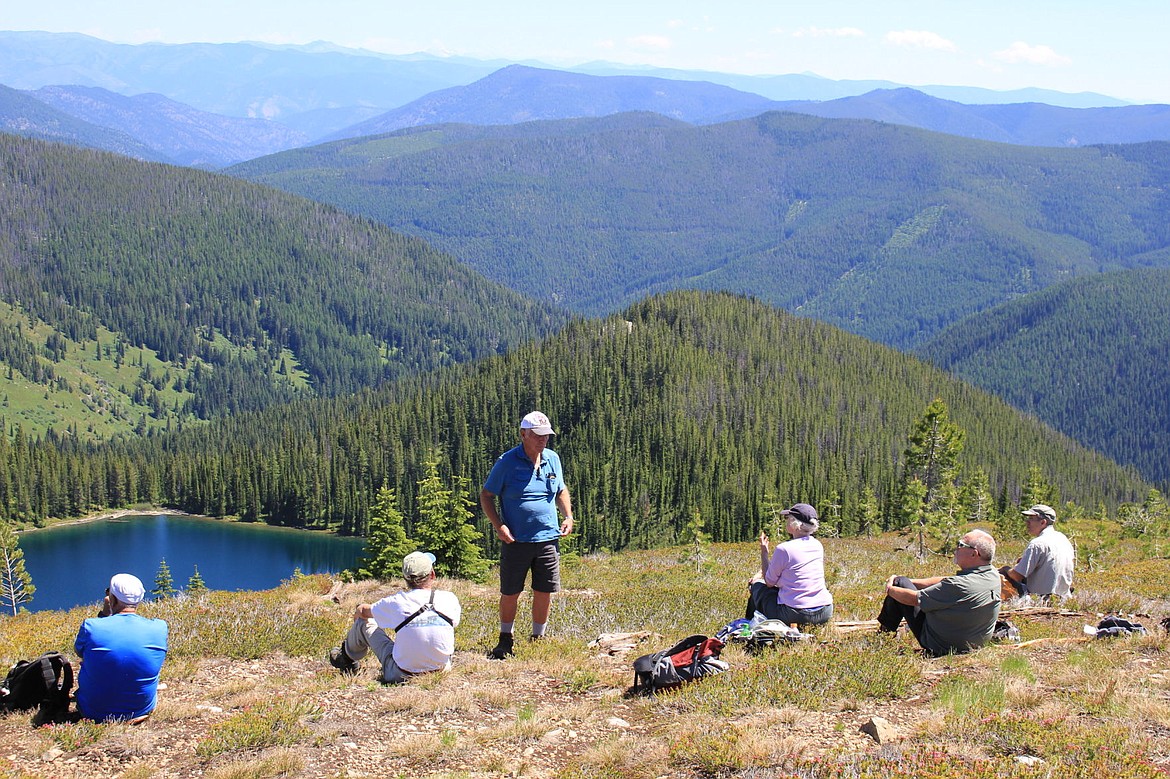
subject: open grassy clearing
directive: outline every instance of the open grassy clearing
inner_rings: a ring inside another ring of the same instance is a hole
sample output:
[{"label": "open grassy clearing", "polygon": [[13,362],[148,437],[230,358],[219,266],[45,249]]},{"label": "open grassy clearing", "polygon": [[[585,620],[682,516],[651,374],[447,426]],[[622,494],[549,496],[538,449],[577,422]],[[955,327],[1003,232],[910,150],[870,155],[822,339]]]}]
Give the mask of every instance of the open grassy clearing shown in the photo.
[{"label": "open grassy clearing", "polygon": [[[322,577],[303,577],[264,593],[210,593],[205,597],[150,604],[149,611],[170,621],[172,641],[157,712],[141,726],[82,723],[33,728],[27,715],[0,717],[0,777],[496,777],[802,777],[1161,777],[1170,767],[1170,640],[1158,625],[1170,611],[1170,559],[1143,559],[1140,545],[1106,532],[1094,570],[1078,571],[1077,593],[1065,610],[1021,610],[1013,617],[1025,646],[991,646],[969,656],[926,660],[912,638],[827,626],[813,640],[750,656],[734,645],[723,651],[732,671],[654,699],[628,698],[633,655],[662,648],[688,633],[711,633],[742,612],[745,587],[757,554],[753,544],[711,546],[697,564],[680,548],[569,560],[564,593],[555,599],[551,638],[539,643],[517,642],[517,657],[502,663],[483,658],[496,635],[494,584],[448,583],[465,603],[455,667],[445,675],[421,677],[402,687],[381,687],[369,662],[356,677],[342,678],[323,660],[328,647],[338,641],[356,602],[373,599],[390,586],[367,581],[344,586]],[[908,539],[891,534],[873,539],[825,539],[838,622],[873,619],[886,574],[951,572],[948,558],[915,559]],[[7,663],[52,648],[70,651],[77,625],[88,609],[10,617],[0,622],[0,661]],[[1115,640],[1086,640],[1081,629],[1114,609],[1138,614],[1150,636]],[[588,644],[604,632],[657,632],[626,657],[608,657]],[[876,716],[889,721],[896,736],[880,744],[859,729]],[[1015,558],[1023,541],[1009,542],[1000,560]],[[517,635],[527,629],[523,607]]]}]

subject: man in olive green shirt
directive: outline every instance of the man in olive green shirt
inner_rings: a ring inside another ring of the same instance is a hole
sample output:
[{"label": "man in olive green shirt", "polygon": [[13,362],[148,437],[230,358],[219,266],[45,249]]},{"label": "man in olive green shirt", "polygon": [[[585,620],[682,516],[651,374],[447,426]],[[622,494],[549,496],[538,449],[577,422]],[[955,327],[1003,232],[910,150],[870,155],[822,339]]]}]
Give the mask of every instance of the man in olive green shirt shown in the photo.
[{"label": "man in olive green shirt", "polygon": [[902,576],[891,576],[885,587],[886,596],[878,619],[881,631],[896,631],[903,619],[924,649],[933,656],[967,652],[980,647],[991,639],[999,613],[1001,581],[999,573],[991,564],[997,547],[992,536],[983,530],[972,530],[963,536],[956,548],[954,559],[960,569],[954,576],[913,579]]}]

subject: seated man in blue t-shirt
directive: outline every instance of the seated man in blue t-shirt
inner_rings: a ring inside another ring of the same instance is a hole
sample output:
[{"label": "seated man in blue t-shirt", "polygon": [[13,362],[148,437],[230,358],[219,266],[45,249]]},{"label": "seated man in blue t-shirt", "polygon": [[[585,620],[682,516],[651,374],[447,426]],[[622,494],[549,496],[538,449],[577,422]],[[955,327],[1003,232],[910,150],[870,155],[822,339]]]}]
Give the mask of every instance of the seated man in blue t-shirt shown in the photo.
[{"label": "seated man in blue t-shirt", "polygon": [[81,661],[76,698],[80,714],[90,720],[142,720],[155,709],[160,671],[167,653],[168,625],[164,620],[146,618],[135,613],[145,594],[142,582],[131,574],[121,573],[112,577],[99,617],[85,619],[77,635],[74,648]]}]

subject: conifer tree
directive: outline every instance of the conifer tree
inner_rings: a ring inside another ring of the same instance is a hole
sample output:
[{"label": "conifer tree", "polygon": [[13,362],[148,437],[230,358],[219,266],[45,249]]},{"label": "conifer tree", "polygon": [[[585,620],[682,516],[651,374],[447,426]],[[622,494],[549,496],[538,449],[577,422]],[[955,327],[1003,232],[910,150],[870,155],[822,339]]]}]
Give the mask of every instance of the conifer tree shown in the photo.
[{"label": "conifer tree", "polygon": [[989,481],[986,471],[981,467],[975,467],[964,486],[962,499],[967,518],[971,522],[984,527],[994,524],[994,500],[990,490]]},{"label": "conifer tree", "polygon": [[[935,398],[916,422],[905,451],[900,485],[902,517],[906,526],[916,518],[919,526],[919,554],[925,553],[925,532],[927,524],[932,522],[937,526],[948,526],[954,522],[953,515],[957,507],[957,494],[954,489],[959,471],[958,458],[963,446],[965,432],[950,421],[947,406],[941,398]],[[913,506],[915,494],[920,491],[906,492],[913,481],[921,485],[921,506]]]},{"label": "conifer tree", "polygon": [[694,563],[697,572],[701,571],[707,563],[710,544],[709,536],[704,530],[704,521],[699,509],[694,509],[691,518],[684,527],[679,538],[680,543],[687,548],[687,553],[680,559],[680,563]]},{"label": "conifer tree", "polygon": [[1003,538],[1017,538],[1022,539],[1028,537],[1026,525],[1022,520],[1021,512],[1037,503],[1056,507],[1059,501],[1057,494],[1048,481],[1038,464],[1032,463],[1029,468],[1025,482],[1021,487],[1019,508],[1005,512],[1000,525],[1000,531]]},{"label": "conifer tree", "polygon": [[35,590],[32,580],[25,567],[23,550],[20,549],[16,533],[8,523],[0,519],[0,603],[11,610],[13,615],[17,614],[20,604],[32,601]]},{"label": "conifer tree", "polygon": [[1045,476],[1038,464],[1033,463],[1030,467],[1026,481],[1022,488],[1020,502],[1022,510],[1037,504],[1043,504],[1055,507],[1059,502],[1058,495]]},{"label": "conifer tree", "polygon": [[881,508],[872,486],[866,485],[863,490],[861,501],[858,508],[858,534],[863,535],[872,535],[874,531],[879,525],[881,517]]},{"label": "conifer tree", "polygon": [[193,573],[187,583],[186,590],[189,594],[196,595],[207,591],[207,587],[196,565]]},{"label": "conifer tree", "polygon": [[913,478],[901,488],[901,504],[899,508],[899,513],[904,519],[904,527],[916,527],[918,531],[918,553],[920,557],[925,556],[925,545],[924,532],[926,521],[925,497],[927,493],[926,487],[919,479]]},{"label": "conifer tree", "polygon": [[160,599],[173,597],[176,593],[171,572],[164,557],[161,562],[154,581],[155,587],[151,590],[151,594]]},{"label": "conifer tree", "polygon": [[482,580],[489,567],[478,546],[480,535],[470,521],[474,516],[470,508],[473,504],[467,496],[469,479],[455,476],[455,490],[445,488],[438,476],[438,462],[432,457],[425,464],[425,477],[418,482],[417,508],[418,518],[415,527],[415,540],[419,549],[431,552],[436,556],[436,572],[441,575],[465,578],[475,581]]},{"label": "conifer tree", "polygon": [[356,573],[357,578],[391,579],[400,575],[402,559],[416,547],[407,537],[402,513],[398,510],[396,493],[387,487],[383,487],[378,490],[371,512],[365,554],[359,563]]},{"label": "conifer tree", "polygon": [[1142,504],[1123,504],[1119,511],[1118,519],[1127,533],[1144,539],[1150,542],[1151,552],[1154,556],[1161,556],[1161,548],[1170,527],[1170,507],[1159,490],[1151,489]]}]

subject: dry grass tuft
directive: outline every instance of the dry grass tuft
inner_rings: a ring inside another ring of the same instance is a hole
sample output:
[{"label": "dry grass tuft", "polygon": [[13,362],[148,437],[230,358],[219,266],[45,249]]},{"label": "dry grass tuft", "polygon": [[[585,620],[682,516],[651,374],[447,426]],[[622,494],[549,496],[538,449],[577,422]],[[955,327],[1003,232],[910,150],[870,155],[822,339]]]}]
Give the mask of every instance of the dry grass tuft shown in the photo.
[{"label": "dry grass tuft", "polygon": [[231,760],[214,767],[207,772],[206,779],[277,779],[281,777],[290,777],[300,773],[305,761],[294,751],[286,748],[272,750],[261,757]]}]

